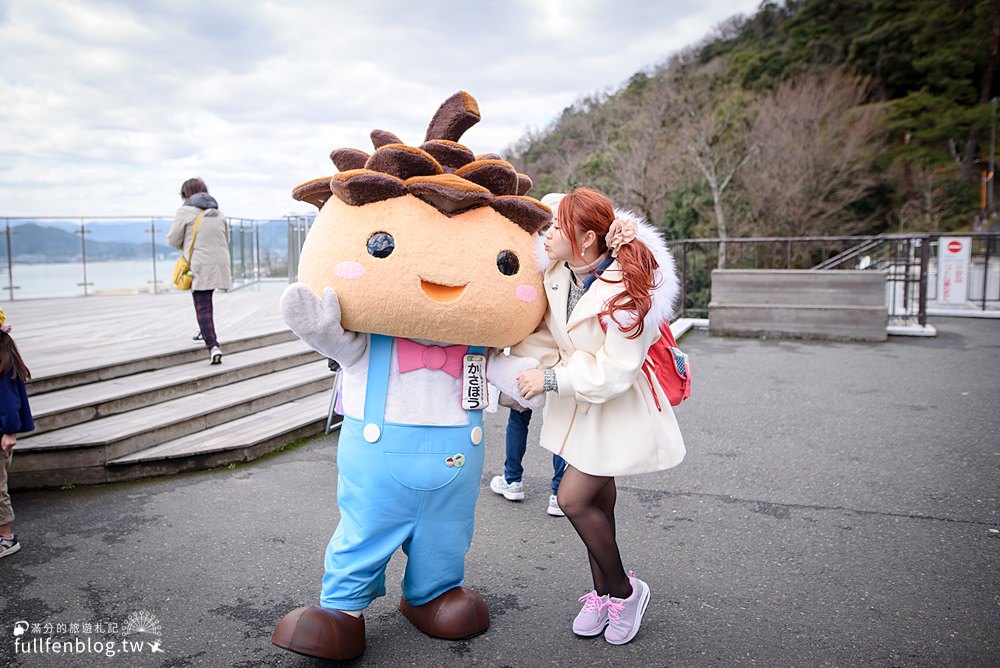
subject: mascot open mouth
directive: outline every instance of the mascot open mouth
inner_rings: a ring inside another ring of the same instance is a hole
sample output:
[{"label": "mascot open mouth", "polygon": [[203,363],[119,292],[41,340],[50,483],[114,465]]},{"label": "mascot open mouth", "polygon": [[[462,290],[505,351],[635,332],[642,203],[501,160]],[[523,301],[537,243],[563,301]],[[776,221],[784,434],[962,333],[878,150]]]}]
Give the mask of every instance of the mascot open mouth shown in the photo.
[{"label": "mascot open mouth", "polygon": [[420,283],[421,288],[425,295],[435,302],[444,303],[448,303],[456,301],[463,295],[467,285],[455,286],[450,286],[439,284],[421,279]]}]

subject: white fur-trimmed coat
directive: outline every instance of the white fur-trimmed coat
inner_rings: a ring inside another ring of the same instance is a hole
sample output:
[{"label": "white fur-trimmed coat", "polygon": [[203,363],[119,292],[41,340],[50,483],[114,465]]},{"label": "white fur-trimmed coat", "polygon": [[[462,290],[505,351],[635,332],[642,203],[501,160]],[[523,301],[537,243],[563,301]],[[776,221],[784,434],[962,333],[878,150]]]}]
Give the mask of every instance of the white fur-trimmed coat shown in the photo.
[{"label": "white fur-trimmed coat", "polygon": [[[639,238],[651,248],[659,265],[652,307],[645,319],[644,333],[632,340],[609,319],[606,333],[598,317],[608,301],[623,290],[621,284],[597,280],[581,298],[567,321],[566,312],[572,273],[562,262],[553,263],[544,274],[544,284],[549,306],[539,329],[511,350],[514,355],[539,359],[542,367],[555,369],[559,392],[546,394],[540,445],[561,456],[580,471],[593,475],[614,476],[652,472],[677,466],[685,455],[685,446],[673,410],[654,376],[652,388],[641,368],[650,346],[660,337],[658,325],[670,318],[679,289],[673,259],[658,231],[628,212],[616,211],[617,217],[636,220]],[[601,276],[613,281],[620,277],[621,267],[615,260]],[[662,410],[657,409],[654,390]]]}]

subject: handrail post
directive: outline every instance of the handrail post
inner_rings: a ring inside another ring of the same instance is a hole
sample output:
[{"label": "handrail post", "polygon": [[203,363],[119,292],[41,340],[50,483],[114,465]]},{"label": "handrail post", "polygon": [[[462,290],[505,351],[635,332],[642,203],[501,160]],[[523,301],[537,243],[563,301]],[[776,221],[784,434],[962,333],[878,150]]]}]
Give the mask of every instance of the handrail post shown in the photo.
[{"label": "handrail post", "polygon": [[984,240],[986,247],[984,257],[983,284],[983,290],[981,304],[981,309],[985,312],[986,308],[988,281],[988,270],[991,252],[992,241],[993,237],[988,237]]},{"label": "handrail post", "polygon": [[681,269],[680,292],[680,316],[685,318],[686,312],[686,290],[687,268],[687,242],[683,241],[681,244]]},{"label": "handrail post", "polygon": [[14,301],[14,288],[12,262],[12,244],[11,240],[12,232],[10,225],[9,219],[5,219],[5,227],[6,247],[7,259],[8,279],[9,283],[8,288],[10,301]]},{"label": "handrail post", "polygon": [[244,219],[241,223],[241,262],[243,270],[245,282],[249,282],[248,277],[249,270],[247,265],[252,262],[252,248],[248,249],[247,244],[252,242],[252,231],[248,227]]},{"label": "handrail post", "polygon": [[236,273],[235,268],[235,239],[233,230],[232,217],[225,217],[225,223],[227,228],[229,239],[229,243],[228,247],[230,268],[230,274],[234,284],[235,284]]},{"label": "handrail post", "polygon": [[157,260],[156,255],[156,231],[155,218],[151,218],[149,231],[151,236],[151,256],[153,267],[153,285],[152,294],[158,294]]},{"label": "handrail post", "polygon": [[918,311],[918,324],[922,327],[926,326],[927,322],[927,291],[930,245],[930,235],[924,235],[921,237],[921,250]]},{"label": "handrail post", "polygon": [[87,269],[86,256],[86,245],[85,240],[86,236],[85,220],[81,218],[80,223],[81,251],[81,260],[83,276],[83,285],[84,296],[89,296],[88,287]]},{"label": "handrail post", "polygon": [[254,275],[256,284],[260,282],[262,278],[260,243],[260,222],[255,220],[253,229],[254,233],[255,267]]},{"label": "handrail post", "polygon": [[[903,255],[903,272],[902,276],[903,290],[903,296],[902,296],[904,312],[908,315],[910,310],[911,298],[912,289],[910,285],[911,281],[911,246],[914,240],[907,239],[894,243],[893,245],[901,248],[905,243],[906,252],[897,251],[893,263],[894,267],[899,261],[899,256]],[[895,288],[893,291],[893,298],[895,301]]]}]

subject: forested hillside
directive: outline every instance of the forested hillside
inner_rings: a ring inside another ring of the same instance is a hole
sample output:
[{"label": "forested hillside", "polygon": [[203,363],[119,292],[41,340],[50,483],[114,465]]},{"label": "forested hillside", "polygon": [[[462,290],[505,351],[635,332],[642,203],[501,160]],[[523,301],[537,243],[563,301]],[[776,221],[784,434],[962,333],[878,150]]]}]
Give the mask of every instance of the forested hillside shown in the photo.
[{"label": "forested hillside", "polygon": [[524,136],[506,155],[535,181],[534,196],[587,184],[604,190],[619,204],[639,212],[674,238],[849,234],[967,229],[979,222],[982,176],[989,163],[990,144],[1000,72],[997,61],[1000,35],[1000,0],[788,0],[762,3],[755,16],[730,18],[705,40],[632,77],[619,91],[590,95],[564,111],[551,127]]}]

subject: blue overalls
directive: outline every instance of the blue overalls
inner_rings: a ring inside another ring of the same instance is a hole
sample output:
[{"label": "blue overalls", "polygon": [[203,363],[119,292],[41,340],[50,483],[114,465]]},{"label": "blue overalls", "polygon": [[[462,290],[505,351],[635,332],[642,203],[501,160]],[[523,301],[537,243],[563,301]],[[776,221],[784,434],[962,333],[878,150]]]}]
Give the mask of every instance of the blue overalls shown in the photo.
[{"label": "blue overalls", "polygon": [[[465,555],[471,544],[476,503],[479,493],[484,459],[482,410],[468,410],[469,425],[437,426],[385,423],[384,416],[393,338],[374,334],[370,338],[368,375],[363,420],[345,417],[339,437],[337,463],[339,472],[337,498],[341,520],[327,547],[320,605],[340,610],[363,610],[372,600],[385,594],[385,567],[400,545],[408,558],[402,583],[402,595],[411,605],[420,606],[463,583]],[[469,353],[483,353],[481,348],[469,347]]]}]

